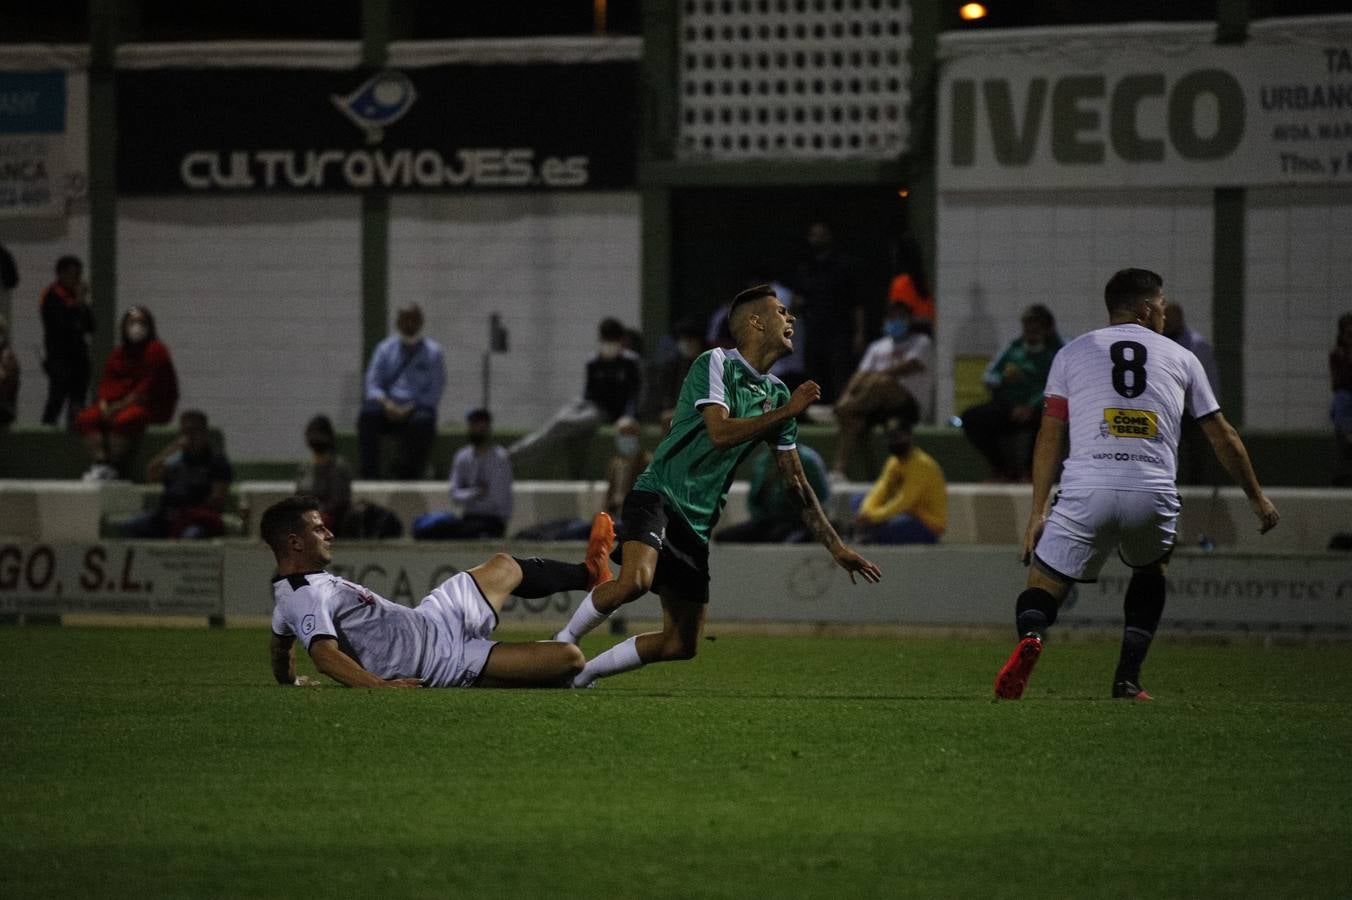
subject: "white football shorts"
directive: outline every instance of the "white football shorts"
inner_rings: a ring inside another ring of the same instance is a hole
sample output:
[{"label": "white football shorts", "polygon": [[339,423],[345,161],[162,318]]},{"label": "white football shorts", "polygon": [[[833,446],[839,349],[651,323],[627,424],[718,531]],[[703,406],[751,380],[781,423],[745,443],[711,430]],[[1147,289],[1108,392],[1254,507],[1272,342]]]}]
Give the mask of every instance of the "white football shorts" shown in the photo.
[{"label": "white football shorts", "polygon": [[1177,493],[1121,490],[1101,488],[1062,489],[1055,500],[1034,553],[1037,564],[1047,571],[1078,582],[1094,582],[1109,554],[1116,548],[1123,562],[1134,568],[1149,566],[1166,558],[1175,544],[1177,519],[1182,506]]},{"label": "white football shorts", "polygon": [[417,607],[417,611],[428,617],[436,634],[433,656],[424,682],[432,687],[472,687],[478,680],[496,642],[489,638],[497,623],[497,615],[470,574],[461,572],[448,579],[432,591]]}]

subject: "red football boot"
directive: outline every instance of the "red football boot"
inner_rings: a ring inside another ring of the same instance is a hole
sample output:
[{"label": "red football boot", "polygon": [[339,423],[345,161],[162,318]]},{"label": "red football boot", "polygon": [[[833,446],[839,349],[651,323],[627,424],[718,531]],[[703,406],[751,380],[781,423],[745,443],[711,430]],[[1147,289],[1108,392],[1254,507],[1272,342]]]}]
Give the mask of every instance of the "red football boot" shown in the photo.
[{"label": "red football boot", "polygon": [[996,698],[1014,700],[1021,697],[1025,689],[1029,678],[1042,650],[1042,640],[1037,635],[1028,635],[1020,641],[1001,669],[995,680],[994,687]]}]

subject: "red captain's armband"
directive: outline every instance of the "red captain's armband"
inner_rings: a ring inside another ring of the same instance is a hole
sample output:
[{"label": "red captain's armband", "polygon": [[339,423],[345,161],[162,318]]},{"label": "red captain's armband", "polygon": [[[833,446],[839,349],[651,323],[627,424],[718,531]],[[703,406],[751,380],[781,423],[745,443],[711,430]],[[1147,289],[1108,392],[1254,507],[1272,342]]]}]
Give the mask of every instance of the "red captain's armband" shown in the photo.
[{"label": "red captain's armband", "polygon": [[1062,421],[1068,421],[1068,400],[1064,397],[1053,395],[1046,395],[1045,399],[1044,414]]}]

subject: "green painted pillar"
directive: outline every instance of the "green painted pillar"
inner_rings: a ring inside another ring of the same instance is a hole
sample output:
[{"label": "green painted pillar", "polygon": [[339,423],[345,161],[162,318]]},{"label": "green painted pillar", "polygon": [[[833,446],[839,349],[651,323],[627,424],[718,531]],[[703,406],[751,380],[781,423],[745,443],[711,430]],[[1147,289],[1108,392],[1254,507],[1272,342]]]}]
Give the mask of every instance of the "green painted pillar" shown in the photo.
[{"label": "green painted pillar", "polygon": [[[1242,187],[1216,188],[1213,194],[1213,287],[1212,298],[1213,340],[1221,385],[1219,401],[1226,417],[1238,427],[1244,424],[1244,368],[1245,262],[1246,190]],[[1218,0],[1216,44],[1240,44],[1246,40],[1249,17],[1249,0]]]},{"label": "green painted pillar", "polygon": [[[362,194],[360,254],[361,263],[362,361],[369,359],[377,343],[389,333],[389,228],[390,206],[388,193],[371,191]],[[386,65],[397,0],[362,0],[362,64],[373,71]]]},{"label": "green painted pillar", "polygon": [[88,198],[90,221],[89,255],[85,262],[91,289],[96,330],[93,338],[91,357],[95,382],[114,343],[117,318],[117,233],[115,57],[117,44],[125,35],[124,23],[134,15],[139,3],[110,0],[89,0],[90,58],[88,77]]},{"label": "green painted pillar", "polygon": [[[677,67],[679,8],[672,0],[647,0],[642,6],[643,53],[640,63],[640,109],[639,164],[672,160],[674,153],[678,107]],[[672,288],[672,209],[673,190],[665,184],[641,184],[641,288],[640,327],[651,350],[670,327]]]}]

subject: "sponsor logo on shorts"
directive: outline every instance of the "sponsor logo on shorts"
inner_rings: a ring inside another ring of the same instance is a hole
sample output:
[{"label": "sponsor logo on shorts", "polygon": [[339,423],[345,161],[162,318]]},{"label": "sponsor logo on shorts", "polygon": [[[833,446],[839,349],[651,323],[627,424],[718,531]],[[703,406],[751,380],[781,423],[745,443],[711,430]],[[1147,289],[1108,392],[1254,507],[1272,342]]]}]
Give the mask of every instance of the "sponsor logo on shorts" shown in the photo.
[{"label": "sponsor logo on shorts", "polygon": [[1105,408],[1103,413],[1108,435],[1123,438],[1134,438],[1153,439],[1159,437],[1158,414],[1153,411],[1115,408]]}]

